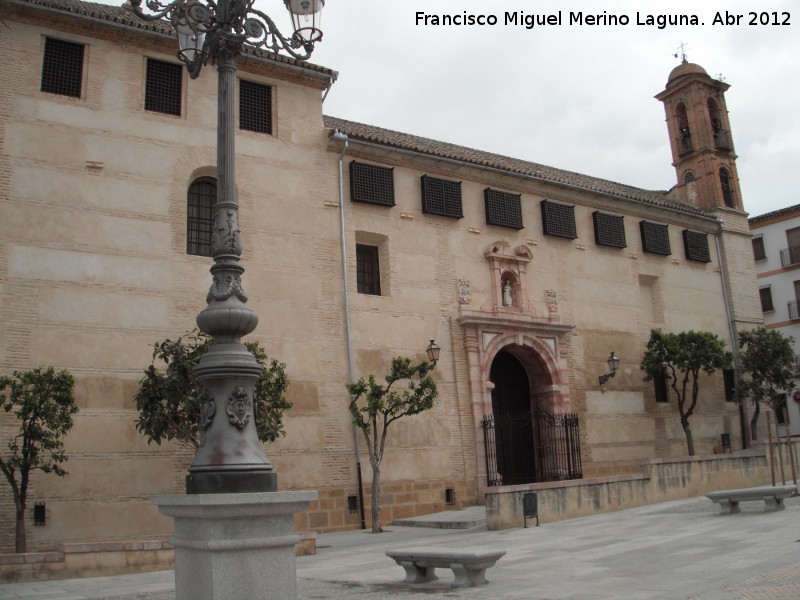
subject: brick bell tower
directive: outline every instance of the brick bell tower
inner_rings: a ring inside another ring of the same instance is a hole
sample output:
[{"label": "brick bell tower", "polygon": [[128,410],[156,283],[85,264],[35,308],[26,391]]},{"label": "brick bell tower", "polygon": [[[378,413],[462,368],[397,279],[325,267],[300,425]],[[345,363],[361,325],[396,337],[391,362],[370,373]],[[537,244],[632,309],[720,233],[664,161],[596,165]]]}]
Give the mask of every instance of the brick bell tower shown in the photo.
[{"label": "brick bell tower", "polygon": [[702,210],[711,210],[720,207],[743,211],[743,204],[739,189],[736,161],[725,95],[730,86],[721,80],[712,79],[701,66],[688,62],[684,55],[682,63],[670,72],[665,90],[655,97],[664,104],[673,160],[678,180],[678,189],[683,188],[686,202]]}]

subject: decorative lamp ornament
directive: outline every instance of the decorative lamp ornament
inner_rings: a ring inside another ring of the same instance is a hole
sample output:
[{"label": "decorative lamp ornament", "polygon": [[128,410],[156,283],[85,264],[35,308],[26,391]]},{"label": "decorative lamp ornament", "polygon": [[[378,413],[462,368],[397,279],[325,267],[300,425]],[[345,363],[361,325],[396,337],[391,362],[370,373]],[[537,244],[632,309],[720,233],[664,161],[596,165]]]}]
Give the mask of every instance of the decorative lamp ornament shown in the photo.
[{"label": "decorative lamp ornament", "polygon": [[294,35],[300,39],[304,43],[315,43],[321,40],[322,36],[321,25],[321,11],[324,6],[324,0],[284,0],[286,6],[291,15],[294,28]]},{"label": "decorative lamp ornament", "polygon": [[620,359],[614,354],[616,353],[612,351],[607,360],[608,367],[609,369],[609,373],[600,376],[599,381],[600,385],[605,384],[609,379],[614,377],[619,367]]},{"label": "decorative lamp ornament", "polygon": [[434,340],[430,340],[430,343],[426,350],[426,352],[432,368],[435,366],[439,359],[441,348],[436,344]]}]

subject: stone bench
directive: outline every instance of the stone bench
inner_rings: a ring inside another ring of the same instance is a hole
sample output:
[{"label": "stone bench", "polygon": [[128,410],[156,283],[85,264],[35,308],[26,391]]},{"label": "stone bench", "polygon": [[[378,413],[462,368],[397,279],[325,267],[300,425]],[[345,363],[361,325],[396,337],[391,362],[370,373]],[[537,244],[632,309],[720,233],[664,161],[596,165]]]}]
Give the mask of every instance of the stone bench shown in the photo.
[{"label": "stone bench", "polygon": [[720,504],[721,514],[732,514],[740,512],[739,503],[743,501],[764,501],[766,511],[775,511],[784,509],[784,499],[798,493],[795,485],[780,485],[778,486],[767,486],[711,492],[705,495],[712,501]]},{"label": "stone bench", "polygon": [[385,553],[406,570],[405,583],[419,583],[436,580],[435,568],[450,568],[456,577],[451,587],[473,587],[487,583],[485,576],[486,569],[495,565],[498,559],[505,555],[506,551],[478,548],[465,548],[461,549],[441,548],[414,548],[389,550]]}]

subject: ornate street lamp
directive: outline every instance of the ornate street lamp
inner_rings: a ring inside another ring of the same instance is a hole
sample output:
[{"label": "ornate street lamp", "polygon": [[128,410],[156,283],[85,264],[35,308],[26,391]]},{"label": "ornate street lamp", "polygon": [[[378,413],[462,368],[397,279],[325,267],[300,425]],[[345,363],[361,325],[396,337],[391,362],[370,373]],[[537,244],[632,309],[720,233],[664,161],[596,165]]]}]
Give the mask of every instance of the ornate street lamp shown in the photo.
[{"label": "ornate street lamp", "polygon": [[428,359],[431,364],[431,369],[435,368],[436,365],[439,359],[441,348],[436,344],[434,340],[430,340],[429,346],[426,348],[426,352]]},{"label": "ornate street lamp", "polygon": [[235,61],[246,45],[275,52],[285,52],[301,61],[307,59],[322,36],[318,18],[325,0],[283,0],[293,19],[294,33],[285,38],[266,14],[254,8],[254,0],[175,0],[168,4],[155,0],[145,0],[146,11],[141,6],[141,0],[130,0],[134,13],[144,20],[168,19],[175,28],[179,42],[178,58],[185,63],[191,77],[196,78],[210,59],[216,63],[218,71],[217,179],[217,201],[214,206],[211,248],[214,264],[211,268],[212,282],[207,298],[207,307],[196,317],[200,330],[214,337],[214,344],[194,369],[202,388],[202,439],[186,479],[186,489],[189,494],[244,492],[268,492],[277,490],[277,477],[259,442],[253,416],[253,388],[263,370],[241,342],[241,337],[256,329],[258,315],[248,307],[241,280],[244,269],[239,264],[242,248],[238,218],[238,205],[235,192],[234,106]]},{"label": "ornate street lamp", "polygon": [[613,351],[612,351],[607,360],[608,367],[610,372],[599,377],[599,381],[600,385],[605,384],[609,379],[614,377],[618,369],[620,360]]}]

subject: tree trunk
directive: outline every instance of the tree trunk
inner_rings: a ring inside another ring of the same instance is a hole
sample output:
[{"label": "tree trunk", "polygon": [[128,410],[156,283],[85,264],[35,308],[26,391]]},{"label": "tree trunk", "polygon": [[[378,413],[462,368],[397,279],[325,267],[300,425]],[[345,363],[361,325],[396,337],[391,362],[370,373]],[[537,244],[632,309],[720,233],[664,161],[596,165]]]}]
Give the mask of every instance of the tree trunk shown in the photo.
[{"label": "tree trunk", "polygon": [[371,503],[372,525],[372,533],[379,533],[383,531],[381,527],[380,506],[380,467],[373,464],[372,469],[373,473],[371,491]]},{"label": "tree trunk", "polygon": [[685,435],[687,443],[687,450],[689,456],[695,456],[695,449],[694,445],[693,436],[689,422],[685,420],[682,425]]},{"label": "tree trunk", "polygon": [[751,440],[758,440],[757,427],[758,421],[760,414],[760,402],[755,402],[754,412],[751,419],[750,424]]},{"label": "tree trunk", "polygon": [[16,513],[16,524],[15,547],[15,553],[26,553],[26,539],[25,522],[24,518],[25,512],[25,508],[17,508]]}]

